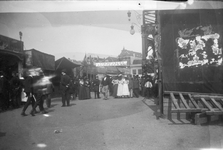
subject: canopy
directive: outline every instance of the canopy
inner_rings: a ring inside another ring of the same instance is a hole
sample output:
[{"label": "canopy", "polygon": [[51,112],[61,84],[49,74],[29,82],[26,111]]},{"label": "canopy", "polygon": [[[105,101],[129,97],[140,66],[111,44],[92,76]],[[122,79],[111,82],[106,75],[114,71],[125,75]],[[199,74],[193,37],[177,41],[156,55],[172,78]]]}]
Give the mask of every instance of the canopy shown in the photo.
[{"label": "canopy", "polygon": [[58,70],[67,69],[67,70],[75,68],[81,66],[81,64],[75,63],[71,61],[64,57],[61,58],[57,60],[56,59],[55,66],[56,70]]},{"label": "canopy", "polygon": [[26,67],[39,67],[43,69],[44,70],[49,70],[54,71],[55,69],[55,57],[52,55],[44,53],[34,49],[30,49],[32,50],[25,50],[25,63]]}]

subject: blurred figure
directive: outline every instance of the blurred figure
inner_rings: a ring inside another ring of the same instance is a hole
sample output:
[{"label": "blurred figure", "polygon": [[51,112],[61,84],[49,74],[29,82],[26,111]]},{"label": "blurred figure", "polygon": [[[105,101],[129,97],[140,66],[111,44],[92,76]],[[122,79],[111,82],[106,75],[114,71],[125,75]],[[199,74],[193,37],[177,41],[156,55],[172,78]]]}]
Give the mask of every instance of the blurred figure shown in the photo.
[{"label": "blurred figure", "polygon": [[62,74],[60,84],[60,88],[62,92],[62,107],[65,107],[65,104],[66,102],[68,107],[70,104],[70,98],[69,94],[70,82],[71,79],[70,78],[66,73],[66,70],[62,70]]},{"label": "blurred figure", "polygon": [[131,75],[130,74],[128,78],[129,82],[128,86],[129,90],[129,94],[130,92],[129,97],[132,98],[133,96],[133,79]]},{"label": "blurred figure", "polygon": [[47,90],[46,103],[47,107],[50,108],[51,106],[51,95],[53,91],[54,93],[55,88],[53,84],[50,80],[49,78],[49,82],[45,85],[47,86]]},{"label": "blurred figure", "polygon": [[14,72],[12,72],[12,77],[10,81],[11,92],[11,96],[12,104],[13,108],[19,108],[21,105],[21,98],[22,84],[18,76],[18,73]]},{"label": "blurred figure", "polygon": [[87,96],[86,99],[90,99],[91,98],[90,91],[91,86],[90,88],[91,84],[88,78],[86,77],[85,76],[84,83],[84,84],[86,92],[87,95],[85,96]]},{"label": "blurred figure", "polygon": [[96,77],[93,81],[92,86],[93,84],[93,92],[94,90],[95,99],[100,98],[99,90],[100,80],[99,81],[98,76],[96,76]]},{"label": "blurred figure", "polygon": [[119,76],[115,76],[112,81],[113,87],[113,97],[116,98],[117,98],[118,82],[119,82],[118,77]]},{"label": "blurred figure", "polygon": [[26,71],[24,79],[24,92],[26,93],[27,99],[27,100],[22,110],[22,111],[21,115],[24,116],[26,116],[26,113],[25,112],[29,105],[32,104],[32,107],[34,107],[35,101],[33,97],[33,77],[30,71]]},{"label": "blurred figure", "polygon": [[135,77],[134,75],[133,82],[133,96],[137,98],[139,97],[139,89],[140,85],[139,80],[137,74]]},{"label": "blurred figure", "polygon": [[43,114],[47,113],[44,108],[43,103],[44,105],[44,100],[47,96],[48,92],[47,89],[47,85],[49,81],[50,80],[44,77],[44,74],[41,69],[39,73],[37,76],[33,77],[34,78],[33,91],[34,96],[35,100],[35,104],[31,112],[31,115],[34,116],[35,116],[36,111],[36,107],[39,106],[39,109],[42,114]]},{"label": "blurred figure", "polygon": [[9,102],[7,98],[7,92],[8,82],[5,76],[4,72],[0,71],[0,106],[2,109],[3,110],[7,110],[9,106]]},{"label": "blurred figure", "polygon": [[102,83],[102,92],[104,96],[104,100],[108,100],[109,92],[109,86],[108,88],[109,84],[109,79],[108,75],[105,75],[103,79],[102,80],[101,85]]}]

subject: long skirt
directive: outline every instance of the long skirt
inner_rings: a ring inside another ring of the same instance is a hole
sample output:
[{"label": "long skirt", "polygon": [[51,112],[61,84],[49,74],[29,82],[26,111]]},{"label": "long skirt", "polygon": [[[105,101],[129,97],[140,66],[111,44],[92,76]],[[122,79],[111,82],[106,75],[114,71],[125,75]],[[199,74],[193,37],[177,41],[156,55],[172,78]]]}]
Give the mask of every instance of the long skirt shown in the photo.
[{"label": "long skirt", "polygon": [[117,92],[117,96],[123,96],[123,84],[118,84]]},{"label": "long skirt", "polygon": [[116,98],[117,96],[118,84],[114,84],[116,85],[113,85],[113,97]]},{"label": "long skirt", "polygon": [[78,97],[79,95],[79,100],[82,100],[87,99],[87,95],[88,97],[86,89],[84,86],[80,86],[79,89],[79,93]]},{"label": "long skirt", "polygon": [[128,86],[128,84],[123,84],[123,94],[122,92],[123,96],[129,96],[130,94]]}]

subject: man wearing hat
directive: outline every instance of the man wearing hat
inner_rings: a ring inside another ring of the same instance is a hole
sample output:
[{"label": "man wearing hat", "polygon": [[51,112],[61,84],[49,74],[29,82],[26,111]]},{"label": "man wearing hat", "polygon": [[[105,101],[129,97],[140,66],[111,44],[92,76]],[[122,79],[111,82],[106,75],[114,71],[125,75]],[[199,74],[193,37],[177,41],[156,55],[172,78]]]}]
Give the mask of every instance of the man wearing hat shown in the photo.
[{"label": "man wearing hat", "polygon": [[65,105],[65,101],[66,102],[68,107],[70,104],[69,90],[70,86],[71,78],[66,74],[66,70],[64,68],[62,71],[62,74],[60,82],[60,87],[62,94],[62,107],[66,106]]}]

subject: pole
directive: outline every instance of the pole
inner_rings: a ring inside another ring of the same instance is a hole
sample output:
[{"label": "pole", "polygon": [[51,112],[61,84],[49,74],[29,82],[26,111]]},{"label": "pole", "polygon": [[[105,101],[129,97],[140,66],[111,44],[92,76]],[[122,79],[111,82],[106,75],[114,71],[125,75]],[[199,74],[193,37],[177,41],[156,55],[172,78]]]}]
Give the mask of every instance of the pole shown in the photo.
[{"label": "pole", "polygon": [[157,18],[158,32],[158,56],[157,55],[158,59],[158,74],[159,80],[158,78],[159,84],[158,83],[159,91],[159,100],[160,116],[164,115],[163,114],[163,85],[162,70],[162,60],[160,55],[161,53],[161,37],[160,33],[161,35],[160,22],[160,16],[159,11],[156,11]]}]

